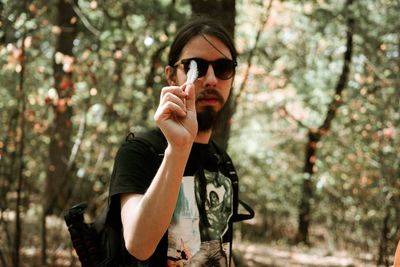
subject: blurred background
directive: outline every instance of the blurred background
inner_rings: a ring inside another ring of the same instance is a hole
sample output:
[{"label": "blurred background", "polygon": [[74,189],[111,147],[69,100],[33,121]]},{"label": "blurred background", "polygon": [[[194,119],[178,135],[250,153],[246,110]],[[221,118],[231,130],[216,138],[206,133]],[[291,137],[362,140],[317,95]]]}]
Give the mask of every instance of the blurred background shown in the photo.
[{"label": "blurred background", "polygon": [[400,234],[400,0],[394,0],[171,0],[0,0],[0,266],[9,267],[32,266],[80,266],[73,249],[63,217],[65,210],[82,201],[88,201],[87,220],[92,221],[106,204],[108,184],[116,151],[128,133],[154,127],[152,119],[160,90],[165,84],[164,70],[168,48],[177,29],[194,14],[207,14],[221,21],[234,37],[240,54],[239,63],[229,106],[224,110],[214,136],[230,152],[240,176],[240,196],[256,210],[256,218],[235,225],[235,256],[239,266],[390,266]]}]

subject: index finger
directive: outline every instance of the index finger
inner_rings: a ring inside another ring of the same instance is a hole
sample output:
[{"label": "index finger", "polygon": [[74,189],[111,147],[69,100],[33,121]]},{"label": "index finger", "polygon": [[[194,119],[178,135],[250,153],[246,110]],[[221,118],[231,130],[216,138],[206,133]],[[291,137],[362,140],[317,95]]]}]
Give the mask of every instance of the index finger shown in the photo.
[{"label": "index finger", "polygon": [[187,96],[187,94],[184,90],[184,86],[168,86],[163,88],[162,87],[161,96],[161,97],[167,93],[171,93],[176,95],[177,96],[181,98]]}]

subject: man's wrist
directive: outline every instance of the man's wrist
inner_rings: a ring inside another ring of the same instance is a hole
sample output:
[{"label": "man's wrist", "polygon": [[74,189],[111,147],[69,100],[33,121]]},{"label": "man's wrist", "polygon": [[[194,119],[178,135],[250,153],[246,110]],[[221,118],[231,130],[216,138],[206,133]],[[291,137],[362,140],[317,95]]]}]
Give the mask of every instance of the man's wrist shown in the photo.
[{"label": "man's wrist", "polygon": [[187,143],[182,145],[168,144],[168,145],[165,151],[165,155],[168,156],[175,156],[184,157],[189,155],[192,147],[193,143]]}]

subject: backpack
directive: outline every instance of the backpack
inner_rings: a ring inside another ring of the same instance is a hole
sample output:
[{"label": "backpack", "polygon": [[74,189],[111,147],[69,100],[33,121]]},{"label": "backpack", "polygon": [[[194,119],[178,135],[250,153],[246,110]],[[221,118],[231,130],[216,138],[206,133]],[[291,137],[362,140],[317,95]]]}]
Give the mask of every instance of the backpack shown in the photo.
[{"label": "backpack", "polygon": [[[85,222],[84,217],[84,212],[88,205],[84,202],[74,206],[67,211],[64,217],[66,223],[69,231],[73,247],[75,250],[83,267],[109,267],[124,266],[124,257],[123,253],[124,247],[121,229],[121,225],[117,226],[111,222],[108,218],[111,202],[109,197],[108,202],[106,207],[98,218],[92,223]],[[233,190],[233,207],[234,211],[230,223],[237,222],[250,219],[254,217],[254,212],[251,207],[238,198],[239,191],[238,178],[236,171],[228,154],[218,146],[217,142],[211,141],[216,153],[218,164],[222,172],[231,179]],[[129,133],[124,142],[131,142],[135,140],[142,142],[147,145],[156,156],[160,164],[163,158],[165,149],[167,145],[165,138],[160,138],[160,134],[162,135],[159,130],[154,130],[145,135]],[[239,212],[239,205],[243,207],[247,213],[243,214]]]}]

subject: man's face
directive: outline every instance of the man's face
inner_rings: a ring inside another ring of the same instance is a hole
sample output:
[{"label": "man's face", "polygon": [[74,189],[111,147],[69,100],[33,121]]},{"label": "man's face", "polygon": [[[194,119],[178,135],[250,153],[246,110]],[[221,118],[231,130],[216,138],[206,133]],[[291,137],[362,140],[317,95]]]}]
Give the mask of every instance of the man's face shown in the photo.
[{"label": "man's face", "polygon": [[[200,77],[195,81],[196,95],[196,110],[198,114],[199,125],[199,129],[201,132],[201,116],[206,117],[202,120],[207,120],[211,117],[215,117],[217,112],[219,112],[228,99],[232,85],[234,76],[226,80],[218,78],[214,71],[214,67],[210,64],[204,76]],[[232,59],[230,51],[220,40],[213,36],[205,35],[206,39],[201,35],[195,37],[189,41],[183,49],[178,62],[183,59],[194,58],[200,58],[211,62],[220,59]],[[170,81],[170,85],[183,85],[186,81],[187,77],[183,64],[178,64],[176,69],[175,76]]]}]

